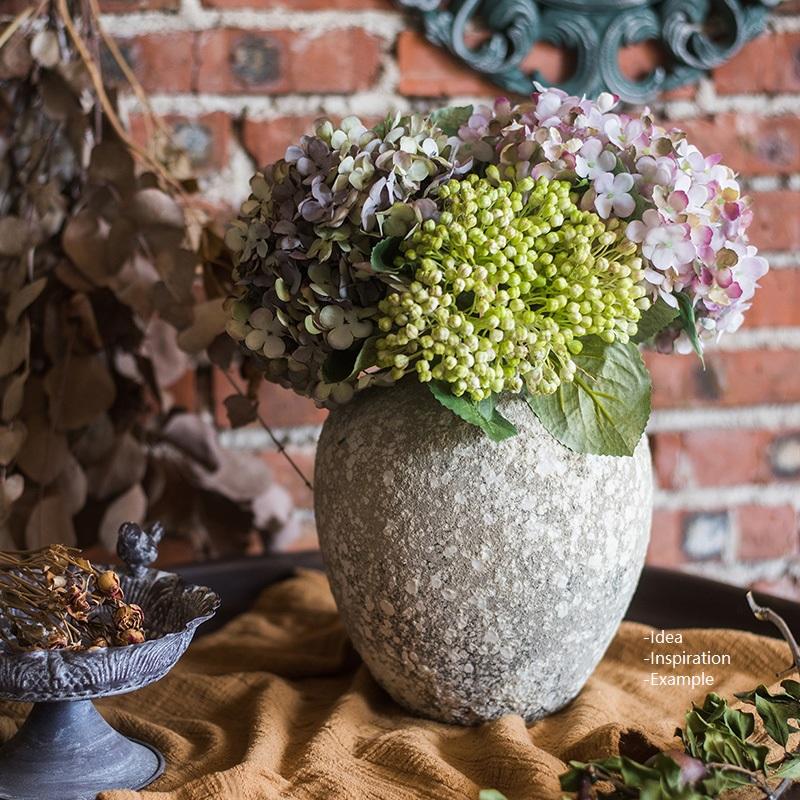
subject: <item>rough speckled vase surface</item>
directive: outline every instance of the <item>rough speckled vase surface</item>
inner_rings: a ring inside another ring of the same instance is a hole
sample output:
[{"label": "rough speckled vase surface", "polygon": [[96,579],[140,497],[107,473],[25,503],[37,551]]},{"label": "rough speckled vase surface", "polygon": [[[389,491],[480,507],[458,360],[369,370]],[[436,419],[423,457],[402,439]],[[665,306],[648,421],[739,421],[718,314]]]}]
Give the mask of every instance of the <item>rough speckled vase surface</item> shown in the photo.
[{"label": "rough speckled vase surface", "polygon": [[399,702],[416,713],[439,720],[469,724],[515,712],[530,720],[552,714],[576,696],[601,658],[622,619],[640,575],[650,531],[653,480],[646,437],[630,458],[575,454],[560,444],[544,429],[522,399],[510,397],[498,403],[502,413],[518,427],[519,435],[497,444],[441,406],[422,385],[407,381],[396,388],[367,390],[327,417],[317,451],[315,504],[320,542],[336,601],[351,639],[376,679]]}]

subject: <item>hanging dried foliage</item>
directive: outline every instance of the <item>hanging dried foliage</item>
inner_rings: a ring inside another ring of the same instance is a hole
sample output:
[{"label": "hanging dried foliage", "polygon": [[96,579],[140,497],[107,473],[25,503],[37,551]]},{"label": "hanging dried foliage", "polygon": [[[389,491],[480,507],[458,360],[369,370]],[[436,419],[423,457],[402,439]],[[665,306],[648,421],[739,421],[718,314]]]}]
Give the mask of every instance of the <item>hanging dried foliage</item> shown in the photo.
[{"label": "hanging dried foliage", "polygon": [[[95,0],[45,0],[38,9],[0,22],[0,436],[0,548],[41,547],[54,543],[113,546],[121,521],[143,522],[157,511],[175,530],[191,538],[197,553],[216,554],[243,550],[287,521],[289,501],[257,458],[224,452],[213,429],[198,416],[175,408],[167,388],[192,368],[208,364],[207,349],[225,359],[223,299],[228,292],[229,264],[219,231],[190,195],[196,186],[181,152],[169,144],[169,134],[150,113],[147,117],[152,147],[143,150],[129,139],[117,115],[111,91],[104,88],[98,57],[102,46],[120,58],[113,41],[102,36]],[[131,87],[146,109],[146,97],[134,80]],[[135,79],[121,60],[123,74]]]}]

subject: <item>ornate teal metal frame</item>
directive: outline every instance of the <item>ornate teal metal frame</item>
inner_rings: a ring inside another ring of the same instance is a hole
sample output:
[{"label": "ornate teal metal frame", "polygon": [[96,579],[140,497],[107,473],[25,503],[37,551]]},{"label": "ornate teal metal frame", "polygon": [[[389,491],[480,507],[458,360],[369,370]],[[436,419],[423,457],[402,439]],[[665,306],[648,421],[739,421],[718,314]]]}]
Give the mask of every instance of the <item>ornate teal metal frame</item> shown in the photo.
[{"label": "ornate teal metal frame", "polygon": [[[548,83],[539,73],[525,71],[521,63],[538,42],[546,42],[575,51],[575,71],[560,87],[572,94],[595,96],[606,89],[635,104],[646,101],[663,91],[696,81],[709,70],[727,61],[744,43],[763,32],[769,8],[777,6],[780,0],[449,0],[395,0],[401,6],[421,13],[427,38],[510,92],[528,94],[534,81]],[[621,73],[618,53],[623,46],[648,40],[660,41],[668,60],[641,80],[632,80]],[[465,32],[474,21],[479,19],[490,35],[474,48],[467,43]]]}]

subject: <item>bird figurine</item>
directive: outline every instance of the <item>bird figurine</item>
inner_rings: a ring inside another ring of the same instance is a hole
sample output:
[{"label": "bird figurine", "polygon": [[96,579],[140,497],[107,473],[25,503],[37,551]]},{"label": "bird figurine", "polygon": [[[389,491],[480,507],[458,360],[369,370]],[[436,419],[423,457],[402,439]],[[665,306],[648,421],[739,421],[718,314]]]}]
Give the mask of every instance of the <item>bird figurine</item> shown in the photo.
[{"label": "bird figurine", "polygon": [[146,529],[133,522],[124,522],[118,532],[117,553],[121,559],[128,567],[133,577],[142,577],[147,567],[155,561],[158,555],[158,544],[163,536],[164,529],[161,523],[155,522]]}]

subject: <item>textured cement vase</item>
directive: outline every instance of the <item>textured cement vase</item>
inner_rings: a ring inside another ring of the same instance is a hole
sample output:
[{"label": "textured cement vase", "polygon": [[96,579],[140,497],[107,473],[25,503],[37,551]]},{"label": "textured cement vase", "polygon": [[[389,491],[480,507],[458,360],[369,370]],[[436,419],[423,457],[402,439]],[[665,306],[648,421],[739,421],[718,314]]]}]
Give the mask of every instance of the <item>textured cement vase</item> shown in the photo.
[{"label": "textured cement vase", "polygon": [[319,442],[316,465],[316,516],[321,547],[336,601],[350,637],[375,678],[400,704],[421,715],[443,721],[471,724],[516,712],[531,721],[557,711],[577,695],[601,658],[622,619],[640,575],[650,532],[652,496],[651,466],[647,439],[643,438],[632,457],[586,456],[567,450],[544,429],[524,402],[512,397],[500,403],[503,414],[517,425],[520,435],[496,444],[442,407],[421,384],[405,382],[396,388],[367,390],[328,417]]}]

